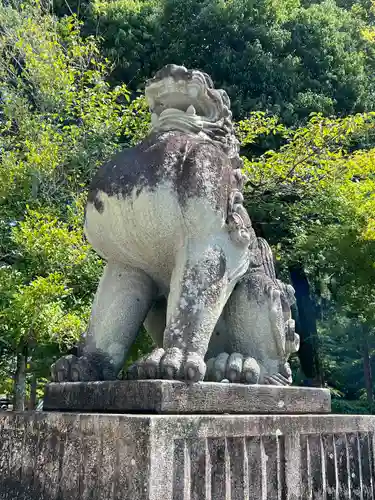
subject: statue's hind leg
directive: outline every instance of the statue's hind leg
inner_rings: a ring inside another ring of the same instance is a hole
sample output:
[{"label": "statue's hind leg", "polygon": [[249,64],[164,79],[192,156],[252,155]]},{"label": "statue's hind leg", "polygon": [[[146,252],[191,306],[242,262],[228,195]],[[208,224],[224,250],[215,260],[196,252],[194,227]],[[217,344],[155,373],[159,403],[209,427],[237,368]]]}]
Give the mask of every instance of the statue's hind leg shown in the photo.
[{"label": "statue's hind leg", "polygon": [[115,379],[123,366],[124,360],[151,306],[156,294],[156,288],[152,279],[141,270],[110,262],[105,269],[97,290],[92,310],[88,332],[85,338],[81,357],[67,356],[60,359],[52,367],[52,379],[56,381],[72,380],[74,381],[105,380]]},{"label": "statue's hind leg", "polygon": [[153,350],[151,354],[145,356],[138,360],[128,368],[126,376],[129,379],[156,379],[159,375],[159,367],[160,361],[164,354],[163,345],[163,338],[166,325],[167,299],[163,296],[156,299],[147,315],[144,324],[145,329],[152,339],[157,348]]},{"label": "statue's hind leg", "polygon": [[159,296],[153,304],[144,322],[144,326],[156,346],[161,347],[163,346],[163,338],[166,325],[167,301],[166,296]]}]

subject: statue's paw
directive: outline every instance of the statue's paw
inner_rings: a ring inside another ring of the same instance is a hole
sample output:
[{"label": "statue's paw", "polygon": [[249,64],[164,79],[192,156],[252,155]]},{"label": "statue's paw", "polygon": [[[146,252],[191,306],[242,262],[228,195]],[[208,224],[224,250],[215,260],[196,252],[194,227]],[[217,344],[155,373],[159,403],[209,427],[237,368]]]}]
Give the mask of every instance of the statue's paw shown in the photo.
[{"label": "statue's paw", "polygon": [[163,349],[159,348],[154,350],[151,354],[139,360],[128,369],[127,374],[127,379],[174,379],[191,381],[192,382],[203,380],[206,368],[203,358],[195,353],[188,353],[184,354],[182,350],[178,348]]},{"label": "statue's paw", "polygon": [[280,372],[264,376],[263,384],[268,385],[272,385],[287,386],[291,385],[292,381],[292,372],[289,363],[285,363],[283,367],[280,370]]},{"label": "statue's paw", "polygon": [[227,380],[233,383],[257,384],[259,382],[260,372],[260,367],[257,361],[251,357],[245,357],[237,352],[230,355],[226,353],[221,353],[215,358],[211,358],[207,363],[207,369],[206,378],[211,381],[222,382],[223,380]]},{"label": "statue's paw", "polygon": [[51,366],[51,378],[53,382],[82,381],[94,381],[99,379],[97,376],[97,372],[86,357],[77,357],[73,355],[69,355],[61,358]]},{"label": "statue's paw", "polygon": [[160,361],[162,377],[166,379],[175,379],[184,380],[190,382],[197,382],[203,380],[205,375],[206,367],[203,357],[193,352],[184,353],[181,349],[175,348],[168,348]]}]

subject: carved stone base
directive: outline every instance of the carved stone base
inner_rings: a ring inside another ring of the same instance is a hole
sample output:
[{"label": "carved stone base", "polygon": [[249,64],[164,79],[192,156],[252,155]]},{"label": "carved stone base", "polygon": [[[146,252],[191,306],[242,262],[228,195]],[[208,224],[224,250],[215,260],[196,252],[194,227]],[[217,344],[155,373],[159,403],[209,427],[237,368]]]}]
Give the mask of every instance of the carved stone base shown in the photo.
[{"label": "carved stone base", "polygon": [[40,412],[17,414],[4,412],[0,414],[0,500],[204,500],[243,500],[374,499],[374,441],[375,417],[368,416],[294,415],[274,416],[214,415],[155,415],[151,416],[129,415],[77,414]]},{"label": "carved stone base", "polygon": [[285,414],[329,413],[331,409],[331,402],[329,390],[316,388],[291,387],[262,385],[251,385],[205,382],[188,385],[182,382],[163,380],[145,380],[143,381],[131,381],[52,383],[47,385],[44,402],[44,410],[111,412],[121,413],[138,412],[176,414],[186,413],[193,414],[260,414],[264,413]]}]

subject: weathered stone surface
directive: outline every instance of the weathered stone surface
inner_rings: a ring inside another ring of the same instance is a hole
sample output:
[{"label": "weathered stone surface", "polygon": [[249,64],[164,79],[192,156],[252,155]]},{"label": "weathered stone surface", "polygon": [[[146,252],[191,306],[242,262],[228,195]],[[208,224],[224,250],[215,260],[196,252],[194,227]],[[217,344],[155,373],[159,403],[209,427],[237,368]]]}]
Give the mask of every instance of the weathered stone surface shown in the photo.
[{"label": "weathered stone surface", "polygon": [[130,499],[145,500],[149,498],[147,484],[150,471],[149,465],[150,425],[149,419],[135,416],[130,419],[114,416],[75,414],[41,413],[36,412],[22,414],[0,413],[0,453],[8,457],[7,463],[2,462],[0,470],[0,500],[71,500],[86,499],[99,500]]},{"label": "weathered stone surface", "polygon": [[48,412],[16,414],[0,413],[0,500],[233,500],[305,500],[350,499],[373,500],[375,495],[374,458],[374,442],[375,418],[371,416],[296,415],[273,416],[237,415],[185,415],[155,415],[151,416],[53,413]]},{"label": "weathered stone surface", "polygon": [[47,384],[44,402],[44,410],[118,412],[180,413],[213,414],[233,414],[237,413],[248,414],[276,413],[280,414],[295,413],[299,414],[314,413],[329,413],[331,408],[330,394],[328,390],[316,388],[291,387],[264,385],[251,385],[220,383],[205,383],[187,384],[178,381],[160,380],[146,380],[142,381],[121,381],[57,383]]},{"label": "weathered stone surface", "polygon": [[295,301],[293,288],[277,280],[270,247],[263,239],[257,238],[244,204],[243,190],[245,179],[230,108],[230,100],[224,89],[215,89],[211,78],[203,72],[168,64],[147,83],[145,93],[151,113],[152,131],[139,145],[121,151],[97,170],[89,189],[85,217],[85,234],[92,246],[107,263],[94,300],[87,334],[83,337],[79,356],[64,356],[50,367],[53,382],[115,380],[123,366],[132,344],[143,323],[154,338],[156,350],[130,367],[130,378],[185,380],[191,382],[206,380],[220,382],[225,379],[238,383],[289,385],[293,380],[288,361],[290,354],[298,350],[299,342],[290,308]]}]

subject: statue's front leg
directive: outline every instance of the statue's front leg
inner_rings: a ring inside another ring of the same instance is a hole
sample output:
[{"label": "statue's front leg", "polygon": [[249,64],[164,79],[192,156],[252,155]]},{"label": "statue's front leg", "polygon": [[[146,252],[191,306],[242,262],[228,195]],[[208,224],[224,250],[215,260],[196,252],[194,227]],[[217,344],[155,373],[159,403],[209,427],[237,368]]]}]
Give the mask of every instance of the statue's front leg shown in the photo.
[{"label": "statue's front leg", "polygon": [[245,248],[236,247],[226,234],[210,240],[202,241],[188,240],[177,254],[171,281],[167,307],[167,318],[163,341],[163,349],[157,349],[139,364],[138,378],[162,378],[195,381],[203,380],[206,369],[204,360],[212,333],[225,304],[237,281],[245,273],[248,266],[248,256]]},{"label": "statue's front leg", "polygon": [[206,369],[204,359],[212,332],[230,293],[227,268],[227,259],[224,249],[214,244],[205,246],[197,242],[188,242],[178,255],[172,278],[167,310],[167,324],[164,334],[164,340],[163,345],[166,353],[162,361],[162,367],[163,375],[168,378],[181,378],[194,381],[203,380]]}]

